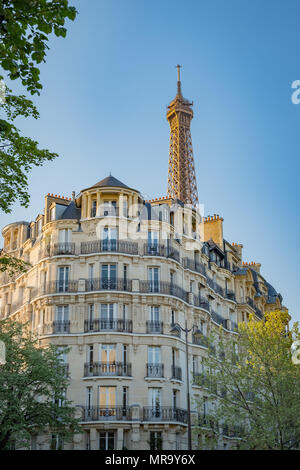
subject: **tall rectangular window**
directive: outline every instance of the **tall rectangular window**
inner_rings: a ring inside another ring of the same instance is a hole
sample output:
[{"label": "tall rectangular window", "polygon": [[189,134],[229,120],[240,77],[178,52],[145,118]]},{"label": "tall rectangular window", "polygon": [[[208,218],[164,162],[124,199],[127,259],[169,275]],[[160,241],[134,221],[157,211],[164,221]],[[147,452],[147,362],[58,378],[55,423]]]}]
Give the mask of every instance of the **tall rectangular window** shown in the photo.
[{"label": "tall rectangular window", "polygon": [[101,267],[101,288],[104,289],[116,289],[117,285],[117,265],[115,264],[102,264]]},{"label": "tall rectangular window", "polygon": [[154,451],[162,450],[162,432],[160,431],[151,431],[150,434],[150,450],[156,450]]},{"label": "tall rectangular window", "polygon": [[149,267],[148,270],[148,277],[149,291],[152,292],[159,292],[159,268],[155,267]]},{"label": "tall rectangular window", "polygon": [[65,267],[60,266],[59,268],[58,266],[58,283],[57,288],[59,292],[67,292],[69,288],[69,274],[70,268],[67,266],[63,266]]}]

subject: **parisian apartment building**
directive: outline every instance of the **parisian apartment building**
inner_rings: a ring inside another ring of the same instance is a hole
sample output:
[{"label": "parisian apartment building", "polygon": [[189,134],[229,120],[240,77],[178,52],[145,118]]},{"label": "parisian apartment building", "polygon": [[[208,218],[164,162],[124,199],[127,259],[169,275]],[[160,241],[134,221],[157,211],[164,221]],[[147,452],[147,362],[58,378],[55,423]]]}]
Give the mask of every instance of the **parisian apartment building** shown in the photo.
[{"label": "parisian apartment building", "polygon": [[[48,193],[41,203],[41,211],[33,221],[18,221],[3,227],[4,251],[29,263],[27,272],[10,278],[6,273],[0,273],[0,317],[29,323],[38,337],[40,348],[52,344],[59,347],[70,346],[70,353],[61,355],[69,378],[67,398],[73,402],[84,433],[74,436],[73,442],[64,444],[59,435],[38,435],[32,437],[32,449],[119,450],[183,450],[188,448],[188,417],[187,384],[191,395],[191,415],[205,425],[206,408],[195,410],[196,398],[205,392],[196,379],[203,373],[202,359],[208,352],[207,336],[213,331],[221,328],[225,336],[236,335],[237,322],[247,322],[250,314],[259,320],[269,311],[283,308],[282,297],[263,276],[260,263],[243,261],[243,244],[223,238],[223,217],[216,214],[204,217],[199,208],[190,125],[193,117],[192,104],[182,96],[180,71],[178,67],[177,95],[167,108],[170,131],[169,167],[166,197],[144,200],[140,189],[133,188],[111,175],[96,182],[69,197]],[[188,366],[187,370],[185,333],[173,325],[188,329]],[[236,438],[224,430],[224,443]]]}]

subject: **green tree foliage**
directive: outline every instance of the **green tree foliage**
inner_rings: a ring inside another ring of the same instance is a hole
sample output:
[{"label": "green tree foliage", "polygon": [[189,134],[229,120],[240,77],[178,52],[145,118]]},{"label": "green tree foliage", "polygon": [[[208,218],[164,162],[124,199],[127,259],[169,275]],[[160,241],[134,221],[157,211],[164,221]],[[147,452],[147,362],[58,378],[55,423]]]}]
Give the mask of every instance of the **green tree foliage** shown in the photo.
[{"label": "green tree foliage", "polygon": [[[29,446],[31,437],[39,433],[50,435],[52,433],[59,434],[65,442],[71,439],[74,433],[82,433],[75,415],[75,409],[71,402],[65,398],[65,393],[69,380],[66,375],[66,369],[60,358],[61,350],[52,345],[45,348],[37,348],[37,340],[30,334],[28,326],[8,320],[1,320],[0,325],[0,339],[6,344],[6,364],[0,367],[0,450],[9,449],[12,442],[16,442],[16,448]],[[65,352],[69,351],[65,347]]]},{"label": "green tree foliage", "polygon": [[210,342],[217,347],[210,347],[210,353],[203,361],[204,369],[196,380],[203,390],[203,394],[197,401],[196,406],[200,414],[196,432],[199,437],[199,446],[213,448],[222,435],[235,439],[236,447],[247,449],[289,449],[298,448],[300,444],[300,365],[294,364],[292,360],[291,347],[293,340],[299,339],[298,324],[293,325],[292,331],[288,331],[289,316],[287,312],[276,311],[265,314],[265,320],[257,321],[251,315],[249,323],[239,323],[238,336],[226,338],[220,330],[217,336],[210,337]]},{"label": "green tree foliage", "polygon": [[[0,0],[0,66],[10,80],[19,79],[28,93],[39,95],[42,88],[39,65],[45,61],[47,51],[49,47],[47,43],[49,35],[53,32],[56,36],[66,37],[65,23],[67,19],[74,21],[77,13],[75,7],[69,5],[69,0]],[[24,95],[17,96],[2,81],[4,77],[0,75],[1,86],[0,107],[2,114],[0,121],[0,210],[10,214],[13,204],[18,201],[22,206],[28,207],[29,203],[28,180],[28,174],[33,167],[41,165],[56,158],[57,154],[46,149],[40,149],[38,142],[28,137],[23,136],[20,131],[14,124],[14,120],[18,117],[32,118],[37,119],[39,115],[38,111],[31,100]],[[2,267],[9,266],[14,269],[19,266],[7,257],[0,259]]]}]

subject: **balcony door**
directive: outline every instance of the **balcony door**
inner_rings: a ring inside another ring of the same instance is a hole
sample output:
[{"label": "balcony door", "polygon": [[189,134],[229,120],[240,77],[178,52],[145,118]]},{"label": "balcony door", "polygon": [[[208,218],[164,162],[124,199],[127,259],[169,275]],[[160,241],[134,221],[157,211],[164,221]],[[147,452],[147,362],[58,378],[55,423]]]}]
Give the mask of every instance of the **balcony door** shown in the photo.
[{"label": "balcony door", "polygon": [[69,274],[70,268],[68,267],[58,267],[58,291],[61,292],[67,292],[69,287]]},{"label": "balcony door", "polygon": [[117,228],[113,227],[104,227],[102,231],[102,250],[105,251],[116,251],[117,249]]},{"label": "balcony door", "polygon": [[149,291],[152,292],[159,292],[159,268],[155,267],[149,267],[148,270],[148,277]]},{"label": "balcony door", "polygon": [[154,418],[160,418],[161,414],[161,389],[157,388],[151,388],[149,391],[149,403],[151,411],[151,417]]},{"label": "balcony door", "polygon": [[112,304],[100,304],[100,329],[103,330],[113,330],[114,328],[115,322],[115,318],[116,304],[110,303]]},{"label": "balcony door", "polygon": [[158,246],[159,236],[159,232],[155,231],[148,231],[148,253],[149,255],[154,254],[154,255],[158,254]]},{"label": "balcony door", "polygon": [[116,345],[114,344],[100,344],[99,347],[99,361],[101,364],[101,373],[104,374],[115,374],[116,372]]},{"label": "balcony door", "polygon": [[117,268],[116,264],[102,264],[101,267],[101,288],[104,289],[116,289],[117,287]]},{"label": "balcony door", "polygon": [[106,418],[111,418],[112,416],[116,416],[116,387],[108,386],[99,386],[99,391],[98,395],[99,403],[99,414],[101,417],[101,419]]}]

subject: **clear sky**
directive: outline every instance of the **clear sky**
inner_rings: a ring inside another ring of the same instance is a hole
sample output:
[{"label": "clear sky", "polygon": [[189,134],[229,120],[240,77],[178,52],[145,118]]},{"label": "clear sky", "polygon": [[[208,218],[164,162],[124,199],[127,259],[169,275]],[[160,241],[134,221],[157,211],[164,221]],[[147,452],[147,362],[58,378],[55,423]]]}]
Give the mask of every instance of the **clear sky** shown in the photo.
[{"label": "clear sky", "polygon": [[192,122],[192,134],[199,198],[205,205],[205,215],[219,213],[224,219],[224,237],[231,242],[241,242],[244,246],[244,260],[261,262],[263,276],[281,293],[294,321],[300,319],[299,270],[299,191],[300,105],[291,104],[292,82],[300,78],[300,0],[146,0],[72,0],[80,13],[74,23],[69,23],[67,38],[52,38],[46,64],[41,66],[41,78],[44,86],[41,96],[35,100],[41,115],[40,120],[26,119],[16,123],[25,134],[38,140],[42,146],[58,153],[58,159],[32,171],[30,178],[31,204],[29,210],[16,205],[10,215],[0,214],[0,226],[19,220],[33,220],[43,208],[45,194],[49,192],[70,197],[72,190],[78,191],[95,183],[111,173],[126,184],[139,189],[146,198],[166,195],[168,161],[169,127],[166,118],[166,106],[176,93],[177,63],[183,64],[181,75],[183,95],[194,102],[194,118]]}]

